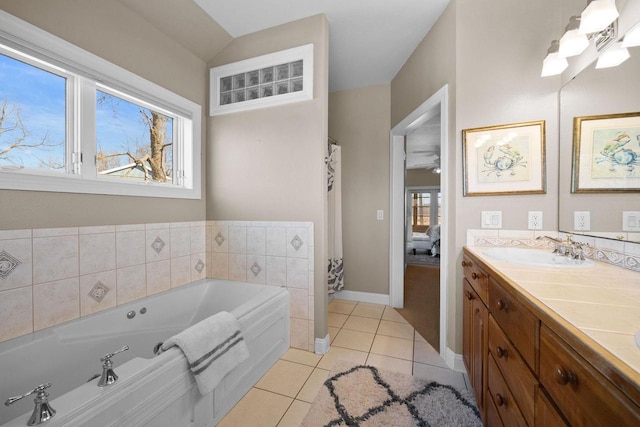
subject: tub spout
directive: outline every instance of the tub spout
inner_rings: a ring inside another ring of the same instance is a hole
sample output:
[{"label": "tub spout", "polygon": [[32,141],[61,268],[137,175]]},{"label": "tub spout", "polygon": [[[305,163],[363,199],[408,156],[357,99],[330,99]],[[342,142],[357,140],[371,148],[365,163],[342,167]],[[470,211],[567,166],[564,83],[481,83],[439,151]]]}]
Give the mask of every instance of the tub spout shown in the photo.
[{"label": "tub spout", "polygon": [[104,387],[110,385],[114,383],[118,380],[118,377],[113,369],[113,363],[111,359],[113,356],[129,349],[129,347],[125,345],[123,348],[115,352],[107,354],[100,359],[102,363],[103,372],[99,380],[97,385],[100,387]]},{"label": "tub spout", "polygon": [[49,394],[45,391],[53,384],[49,383],[41,384],[31,391],[24,394],[25,395],[11,397],[5,401],[5,405],[8,406],[23,398],[36,392],[36,397],[34,400],[35,406],[27,425],[30,426],[42,424],[52,418],[57,412],[52,408],[48,402]]}]

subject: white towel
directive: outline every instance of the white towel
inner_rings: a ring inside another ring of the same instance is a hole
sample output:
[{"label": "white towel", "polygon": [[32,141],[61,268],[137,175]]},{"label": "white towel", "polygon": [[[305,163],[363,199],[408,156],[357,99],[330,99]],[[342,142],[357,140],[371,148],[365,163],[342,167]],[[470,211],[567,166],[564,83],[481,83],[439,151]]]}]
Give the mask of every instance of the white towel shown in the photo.
[{"label": "white towel", "polygon": [[175,345],[181,349],[189,362],[189,366],[196,380],[200,392],[203,396],[213,390],[224,377],[228,373],[249,357],[248,349],[241,332],[238,320],[231,314],[227,312],[220,312],[186,329],[170,338],[162,344],[162,350],[166,350]]}]

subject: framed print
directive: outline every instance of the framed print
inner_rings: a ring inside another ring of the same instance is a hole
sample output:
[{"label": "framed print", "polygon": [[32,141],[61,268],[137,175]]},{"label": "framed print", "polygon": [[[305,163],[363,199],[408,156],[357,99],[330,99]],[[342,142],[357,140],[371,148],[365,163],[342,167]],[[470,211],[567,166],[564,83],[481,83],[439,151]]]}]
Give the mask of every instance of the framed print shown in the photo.
[{"label": "framed print", "polygon": [[545,120],[469,129],[463,130],[463,146],[464,196],[478,196],[528,194],[541,194],[546,193],[545,158]]},{"label": "framed print", "polygon": [[640,112],[629,113],[578,117],[574,117],[573,140],[572,173],[571,193],[640,192]]}]

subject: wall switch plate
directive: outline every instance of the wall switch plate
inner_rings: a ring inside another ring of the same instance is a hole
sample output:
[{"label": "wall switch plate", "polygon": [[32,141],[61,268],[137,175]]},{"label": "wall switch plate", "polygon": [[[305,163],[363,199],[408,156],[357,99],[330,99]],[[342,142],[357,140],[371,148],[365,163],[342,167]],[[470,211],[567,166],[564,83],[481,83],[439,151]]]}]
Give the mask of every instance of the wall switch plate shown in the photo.
[{"label": "wall switch plate", "polygon": [[574,231],[590,231],[590,211],[574,211]]},{"label": "wall switch plate", "polygon": [[483,228],[498,229],[502,228],[502,211],[482,211],[482,220],[481,227]]},{"label": "wall switch plate", "polygon": [[640,211],[623,211],[623,220],[622,231],[630,231],[635,232],[640,231]]},{"label": "wall switch plate", "polygon": [[542,224],[543,212],[541,211],[529,211],[528,214],[528,229],[533,230],[542,230]]},{"label": "wall switch plate", "polygon": [[376,216],[377,220],[383,220],[384,218],[384,211],[382,210],[377,210],[377,212]]}]

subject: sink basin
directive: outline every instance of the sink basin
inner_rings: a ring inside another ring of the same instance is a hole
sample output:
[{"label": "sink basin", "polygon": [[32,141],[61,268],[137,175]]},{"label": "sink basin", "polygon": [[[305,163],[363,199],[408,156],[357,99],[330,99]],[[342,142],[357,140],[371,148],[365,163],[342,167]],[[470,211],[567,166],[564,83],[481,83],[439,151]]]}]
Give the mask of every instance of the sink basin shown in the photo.
[{"label": "sink basin", "polygon": [[506,247],[497,247],[485,250],[483,253],[487,256],[494,259],[520,265],[551,268],[570,269],[591,268],[596,264],[591,260],[577,260],[564,256],[559,255],[541,250]]}]

